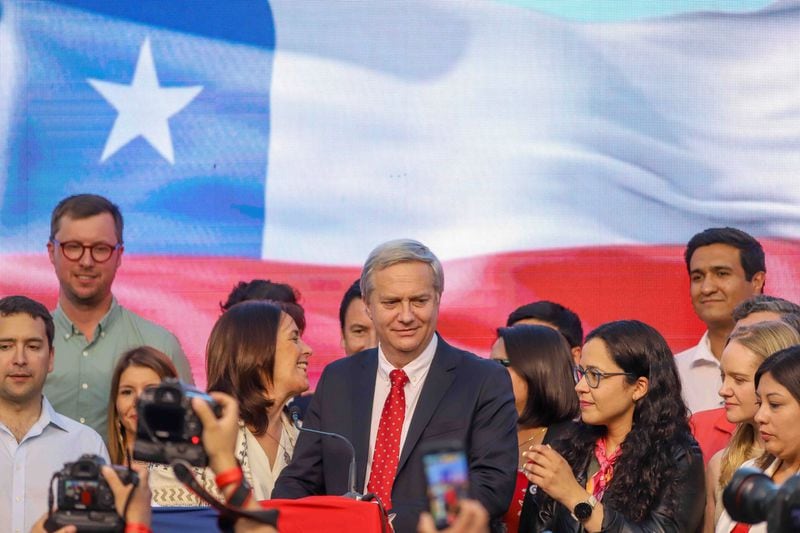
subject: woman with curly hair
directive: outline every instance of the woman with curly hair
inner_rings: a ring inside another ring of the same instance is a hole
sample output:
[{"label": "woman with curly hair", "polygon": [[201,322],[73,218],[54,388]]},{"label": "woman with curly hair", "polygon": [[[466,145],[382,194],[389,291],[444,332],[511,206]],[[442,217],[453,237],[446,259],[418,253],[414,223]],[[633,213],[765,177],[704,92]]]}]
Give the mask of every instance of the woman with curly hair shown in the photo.
[{"label": "woman with curly hair", "polygon": [[737,426],[727,447],[717,452],[710,460],[707,466],[707,503],[705,532],[712,532],[722,512],[722,491],[731,479],[735,471],[746,461],[761,456],[764,448],[754,418],[758,408],[754,380],[755,373],[760,364],[774,353],[800,343],[800,334],[789,325],[776,321],[767,321],[737,328],[731,333],[720,359],[723,381],[719,393],[725,401],[726,418]]},{"label": "woman with curly hair", "polygon": [[705,502],[703,462],[701,452],[690,431],[687,409],[681,397],[681,385],[671,351],[662,336],[649,325],[634,320],[609,322],[588,334],[577,370],[580,380],[576,386],[582,419],[574,430],[551,446],[535,445],[524,455],[531,461],[524,466],[529,481],[537,486],[540,509],[535,530],[609,532],[650,531],[689,533],[701,530]]}]

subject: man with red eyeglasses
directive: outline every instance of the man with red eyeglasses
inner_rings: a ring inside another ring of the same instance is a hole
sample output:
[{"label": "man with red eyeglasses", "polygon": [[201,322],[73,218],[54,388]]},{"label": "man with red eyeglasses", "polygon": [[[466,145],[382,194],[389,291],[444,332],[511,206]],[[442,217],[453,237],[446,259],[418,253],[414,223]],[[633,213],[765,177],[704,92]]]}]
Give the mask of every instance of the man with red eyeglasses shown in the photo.
[{"label": "man with red eyeglasses", "polygon": [[107,413],[112,372],[120,355],[131,348],[148,345],[162,351],[173,360],[182,380],[192,382],[190,366],[176,337],[164,328],[137,315],[121,306],[110,291],[123,254],[123,219],[118,207],[103,196],[81,194],[64,198],[52,212],[48,254],[60,284],[58,304],[53,314],[55,325],[55,360],[53,372],[47,378],[45,394],[57,411],[93,428],[103,436],[107,436]]}]

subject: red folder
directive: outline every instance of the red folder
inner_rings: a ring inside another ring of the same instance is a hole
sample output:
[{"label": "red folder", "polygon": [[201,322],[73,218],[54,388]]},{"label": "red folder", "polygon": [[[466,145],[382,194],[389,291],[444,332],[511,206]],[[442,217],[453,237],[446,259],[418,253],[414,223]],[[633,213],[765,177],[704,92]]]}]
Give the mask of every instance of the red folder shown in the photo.
[{"label": "red folder", "polygon": [[339,532],[347,533],[355,531],[362,533],[384,533],[391,531],[387,523],[385,516],[376,502],[365,502],[339,496],[312,496],[293,500],[285,499],[276,499],[261,501],[260,504],[265,508],[279,510],[278,527],[280,533]]}]

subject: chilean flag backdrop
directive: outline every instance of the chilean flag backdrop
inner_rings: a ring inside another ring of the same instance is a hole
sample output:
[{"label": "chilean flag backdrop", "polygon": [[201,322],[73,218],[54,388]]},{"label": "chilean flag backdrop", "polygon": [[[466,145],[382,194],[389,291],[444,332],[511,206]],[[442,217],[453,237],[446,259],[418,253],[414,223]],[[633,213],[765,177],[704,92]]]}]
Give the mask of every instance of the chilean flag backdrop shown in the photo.
[{"label": "chilean flag backdrop", "polygon": [[800,302],[800,0],[682,0],[673,2],[512,0],[505,1],[151,0],[120,0],[0,1],[0,295],[23,293],[55,307],[58,283],[45,255],[50,211],[63,196],[87,191],[105,195],[120,206],[126,219],[125,252],[113,291],[122,304],[176,332],[190,358],[197,381],[204,385],[204,346],[222,301],[237,281],[263,277],[297,286],[308,314],[307,340],[316,351],[310,371],[314,383],[326,363],[340,356],[338,302],[376,243],[407,236],[424,241],[444,261],[446,279],[439,330],[453,343],[485,355],[510,310],[536,299],[553,299],[579,312],[586,330],[612,319],[639,318],[659,328],[676,351],[696,343],[704,328],[691,309],[682,251],[690,235],[711,226],[733,225],[760,237],[768,253],[767,292]]}]

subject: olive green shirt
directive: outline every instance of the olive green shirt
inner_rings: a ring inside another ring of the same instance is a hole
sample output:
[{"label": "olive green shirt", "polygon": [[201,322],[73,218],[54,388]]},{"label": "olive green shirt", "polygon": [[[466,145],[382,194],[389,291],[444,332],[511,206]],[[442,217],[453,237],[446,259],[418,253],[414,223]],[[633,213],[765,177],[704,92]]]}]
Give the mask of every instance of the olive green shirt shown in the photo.
[{"label": "olive green shirt", "polygon": [[55,328],[54,348],[55,352],[54,368],[47,378],[44,393],[56,411],[91,427],[107,440],[107,417],[112,374],[120,356],[132,348],[147,345],[164,352],[174,363],[181,379],[188,383],[194,383],[189,363],[176,337],[166,329],[125,309],[113,297],[110,309],[97,326],[91,342],[74,326],[59,305],[53,313]]}]

